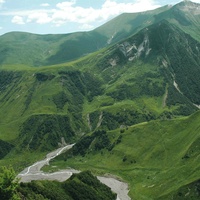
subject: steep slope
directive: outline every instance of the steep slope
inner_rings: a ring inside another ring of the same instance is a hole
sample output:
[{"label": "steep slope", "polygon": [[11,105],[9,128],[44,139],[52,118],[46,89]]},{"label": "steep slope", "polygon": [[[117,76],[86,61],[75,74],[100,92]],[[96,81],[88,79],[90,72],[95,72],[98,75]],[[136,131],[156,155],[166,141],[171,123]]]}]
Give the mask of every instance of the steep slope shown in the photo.
[{"label": "steep slope", "polygon": [[[129,128],[122,130],[118,129],[106,133],[94,132],[92,136],[88,136],[84,137],[73,147],[71,151],[53,161],[51,165],[59,168],[68,166],[77,169],[89,169],[99,173],[111,173],[119,176],[129,183],[130,192],[130,196],[135,199],[168,199],[174,195],[178,194],[178,189],[190,184],[190,189],[195,190],[196,184],[200,177],[200,159],[199,155],[200,151],[199,147],[200,143],[200,126],[199,122],[200,118],[200,112],[198,112],[189,117],[172,120],[158,120],[147,123],[128,127]],[[187,200],[195,194],[191,191],[187,195]],[[100,135],[102,135],[104,143],[98,143]],[[197,190],[196,198],[199,198],[199,194]],[[182,195],[187,193],[181,192]],[[54,170],[56,168],[50,168]]]},{"label": "steep slope", "polygon": [[[143,30],[137,34],[108,49],[108,50],[98,55],[99,59],[93,70],[97,74],[107,83],[105,91],[104,106],[107,106],[99,110],[104,112],[104,119],[111,120],[110,124],[114,125],[118,119],[110,115],[106,115],[107,112],[115,107],[115,115],[117,114],[121,119],[121,123],[126,120],[127,125],[135,123],[133,121],[129,122],[128,119],[136,119],[131,117],[135,115],[139,116],[139,113],[145,113],[146,120],[153,119],[158,116],[160,108],[165,110],[166,117],[172,115],[181,114],[185,115],[190,114],[195,111],[200,103],[199,98],[200,85],[198,77],[200,73],[199,62],[200,64],[199,53],[199,42],[194,39],[173,25],[166,21],[162,21]],[[114,102],[121,103],[121,107],[119,112],[124,113],[124,117],[120,116]],[[94,102],[94,104],[98,104],[99,99]],[[131,110],[137,111],[137,115],[135,112],[128,112]]]},{"label": "steep slope", "polygon": [[[141,25],[141,21],[151,18],[154,14],[165,10],[165,7],[154,11],[144,13],[123,15],[118,17],[110,22],[106,24],[101,27],[89,32],[80,32],[68,34],[56,35],[39,35],[27,33],[18,32],[14,32],[8,33],[0,37],[0,64],[22,64],[34,66],[39,66],[52,64],[61,63],[76,59],[87,54],[98,50],[109,45],[110,43],[117,42],[133,33],[137,30],[137,26],[141,26],[141,28],[145,27]],[[119,37],[114,37],[113,41],[110,39],[113,34],[113,29]],[[134,18],[135,20],[133,25],[129,24]]]},{"label": "steep slope", "polygon": [[93,30],[101,34],[103,33],[108,39],[107,43],[115,43],[131,35],[136,33],[144,28],[149,26],[160,21],[165,20],[164,19],[174,24],[180,28],[187,33],[191,34],[194,38],[200,40],[199,34],[197,34],[200,30],[200,11],[199,13],[200,4],[189,1],[184,1],[179,3],[174,6],[168,5],[162,7],[154,10],[138,13],[125,13],[117,17],[98,28]]},{"label": "steep slope", "polygon": [[[72,150],[71,154],[67,154],[60,157],[60,159],[54,162],[52,166],[65,167],[66,163],[71,167],[79,169],[92,169],[100,173],[107,172],[115,174],[121,177],[128,182],[131,189],[130,196],[135,199],[167,199],[172,196],[177,196],[178,192],[184,190],[185,185],[189,185],[195,191],[196,183],[200,178],[199,169],[199,134],[200,127],[199,123],[200,117],[199,112],[188,118],[182,118],[174,120],[158,120],[139,125],[131,126],[131,124],[136,124],[143,121],[148,121],[157,118],[168,119],[181,114],[186,116],[198,109],[194,104],[199,104],[199,97],[200,85],[198,77],[200,73],[199,62],[199,42],[172,24],[164,20],[141,31],[137,34],[98,54],[95,64],[92,69],[96,77],[100,78],[106,83],[104,96],[94,98],[92,102],[88,103],[85,112],[92,110],[94,111],[89,114],[92,127],[98,124],[100,119],[100,128],[105,129],[118,129],[110,132],[100,131],[96,131],[82,138]],[[190,192],[186,198],[192,197],[194,193]],[[200,194],[195,194],[198,198]],[[89,60],[91,64],[91,56]]]},{"label": "steep slope", "polygon": [[198,180],[196,181],[191,183],[183,186],[177,190],[171,193],[166,195],[159,199],[167,199],[165,200],[169,199],[184,200],[192,199],[190,200],[195,200],[200,198],[200,181]]},{"label": "steep slope", "polygon": [[[119,176],[129,183],[131,189],[130,194],[134,199],[165,199],[184,194],[187,186],[193,191],[198,185],[199,175],[199,129],[200,113],[196,112],[200,106],[200,54],[198,5],[190,2],[183,2],[173,7],[164,7],[156,10],[138,14],[125,14],[105,25],[91,32],[62,35],[48,35],[44,36],[25,33],[11,33],[0,37],[0,61],[1,65],[0,74],[0,165],[12,165],[18,171],[45,154],[44,153],[67,143],[77,143],[71,153],[61,156],[55,165],[66,167],[66,160],[70,166],[85,169],[90,168],[100,173],[110,172]],[[94,51],[105,46],[107,42],[113,45],[92,53]],[[111,32],[112,27],[119,27],[115,35]],[[79,57],[76,61],[58,64]],[[56,64],[40,67],[31,67],[48,64]],[[117,26],[121,18],[123,26]],[[84,57],[80,56],[84,54],[89,54]],[[106,26],[111,28],[106,31]],[[193,114],[189,117],[183,117]]]},{"label": "steep slope", "polygon": [[61,138],[65,138],[65,142],[73,142],[86,132],[101,128],[108,130],[112,130],[123,126],[127,126],[155,119],[160,119],[173,118],[182,115],[188,115],[194,112],[198,109],[197,105],[200,105],[200,85],[199,78],[200,70],[199,66],[200,60],[200,43],[173,25],[165,20],[142,30],[135,35],[111,47],[87,56],[75,62],[61,65],[42,68],[34,68],[27,70],[20,69],[16,71],[12,70],[16,67],[5,70],[1,70],[0,77],[0,88],[1,92],[0,97],[1,105],[0,124],[2,129],[2,133],[0,139],[19,145],[25,149],[36,150],[49,150],[56,147],[61,142]]},{"label": "steep slope", "polygon": [[189,34],[193,37],[199,41],[200,41],[200,38],[198,33],[200,30],[200,13],[199,8],[200,10],[200,4],[189,1],[183,1],[178,4],[174,6],[170,9],[159,14],[155,16],[155,19],[157,22],[163,19],[167,20],[177,26],[185,32]]},{"label": "steep slope", "polygon": [[[82,115],[83,105],[86,99],[91,99],[96,95],[101,94],[101,85],[100,81],[95,79],[89,72],[81,72],[66,65],[67,66],[58,68],[56,67],[43,69],[24,70],[15,71],[15,65],[13,69],[0,71],[0,105],[1,109],[0,120],[0,139],[6,143],[12,144],[12,151],[5,150],[2,154],[3,159],[0,161],[1,165],[13,165],[18,172],[26,165],[45,154],[45,152],[50,151],[68,143],[73,143],[84,134],[89,131],[86,120]],[[93,86],[94,83],[96,87]]]},{"label": "steep slope", "polygon": [[4,158],[12,149],[13,147],[14,146],[2,140],[0,140],[0,159]]},{"label": "steep slope", "polygon": [[80,32],[68,34],[56,35],[39,35],[28,33],[16,32],[12,32],[4,35],[0,37],[0,64],[21,64],[33,66],[42,66],[57,63],[61,63],[75,59],[92,52],[96,51],[104,46],[104,36],[100,35],[96,33],[88,32]]},{"label": "steep slope", "polygon": [[120,41],[127,37],[136,33],[142,29],[154,23],[155,22],[154,17],[154,16],[160,14],[158,13],[166,12],[172,7],[168,6],[163,6],[163,7],[150,11],[141,12],[137,13],[126,13],[122,14],[111,20],[105,24],[95,29],[94,31],[100,34],[104,34],[107,38],[107,42],[108,44],[112,44]]},{"label": "steep slope", "polygon": [[197,40],[200,40],[198,32],[200,31],[200,14],[199,9],[200,5],[189,1],[185,1],[173,6],[166,6],[150,11],[138,13],[126,13],[119,16],[92,31],[58,35],[40,35],[16,32],[6,34],[0,37],[0,64],[21,64],[33,66],[41,66],[62,63],[76,59],[120,41],[138,32],[148,26],[163,20],[164,19],[174,24]]},{"label": "steep slope", "polygon": [[82,112],[84,100],[86,98],[93,98],[93,96],[101,93],[101,88],[91,88],[92,84],[100,85],[100,83],[91,76],[89,72],[82,73],[74,69],[65,69],[63,72],[62,68],[58,70],[55,67],[52,71],[51,69],[38,72],[37,70],[23,71],[10,71],[2,70],[0,74],[0,87],[1,93],[0,97],[1,105],[0,104],[1,110],[0,123],[2,128],[1,139],[9,141],[15,139],[19,135],[19,140],[18,144],[22,142],[24,148],[36,149],[40,148],[44,148],[47,150],[57,147],[58,142],[60,142],[63,136],[67,142],[71,142],[86,131],[87,129],[82,118]]}]

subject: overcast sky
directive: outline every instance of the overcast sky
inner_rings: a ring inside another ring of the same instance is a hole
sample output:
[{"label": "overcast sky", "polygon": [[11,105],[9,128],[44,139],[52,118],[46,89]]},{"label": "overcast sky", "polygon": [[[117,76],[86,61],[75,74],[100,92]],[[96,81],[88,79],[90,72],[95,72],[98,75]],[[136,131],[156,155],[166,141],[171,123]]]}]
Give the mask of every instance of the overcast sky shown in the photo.
[{"label": "overcast sky", "polygon": [[[54,33],[67,33],[79,31],[84,31],[91,30],[103,24],[109,20],[122,13],[126,12],[131,13],[154,9],[158,7],[163,6],[167,4],[171,4],[173,5],[181,1],[179,0],[0,0],[0,35],[12,31],[23,31],[27,32],[43,34]],[[193,2],[200,2],[200,0],[193,0]]]}]

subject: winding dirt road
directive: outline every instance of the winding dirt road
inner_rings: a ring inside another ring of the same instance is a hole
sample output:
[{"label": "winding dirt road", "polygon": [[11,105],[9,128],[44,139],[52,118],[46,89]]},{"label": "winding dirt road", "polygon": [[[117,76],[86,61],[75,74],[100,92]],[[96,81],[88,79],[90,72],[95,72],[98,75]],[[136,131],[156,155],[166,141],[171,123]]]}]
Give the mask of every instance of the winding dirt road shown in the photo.
[{"label": "winding dirt road", "polygon": [[[80,171],[73,169],[67,169],[52,173],[44,173],[41,169],[44,165],[48,165],[50,160],[54,158],[62,153],[67,150],[73,147],[74,144],[72,144],[58,149],[48,154],[47,155],[45,159],[37,162],[30,166],[26,168],[17,176],[20,180],[22,182],[29,182],[33,180],[56,180],[62,182],[66,180],[74,173],[79,173]],[[96,177],[103,183],[109,187],[110,187],[113,192],[117,193],[117,200],[131,200],[129,196],[128,195],[128,185],[125,183],[110,177],[98,177],[100,176]]]}]

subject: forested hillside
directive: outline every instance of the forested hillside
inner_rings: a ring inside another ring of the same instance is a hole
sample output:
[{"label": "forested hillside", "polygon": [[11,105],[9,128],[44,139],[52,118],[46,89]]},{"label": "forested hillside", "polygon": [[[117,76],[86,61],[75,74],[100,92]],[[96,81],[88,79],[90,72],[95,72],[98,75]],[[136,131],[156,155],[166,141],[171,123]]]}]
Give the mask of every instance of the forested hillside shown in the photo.
[{"label": "forested hillside", "polygon": [[[92,170],[94,174],[101,174],[110,173],[118,176],[128,183],[130,188],[130,196],[135,199],[199,198],[199,155],[200,119],[199,115],[200,103],[200,28],[200,4],[185,1],[173,6],[167,6],[151,11],[141,13],[121,15],[93,31],[87,32],[58,35],[36,35],[29,33],[11,32],[0,37],[0,165],[12,166],[19,172],[51,151],[69,144],[76,143],[72,149],[59,157],[53,164],[45,169],[56,170],[70,166],[82,170]],[[49,186],[53,188],[62,187],[62,195],[70,195],[63,193],[63,187],[72,187],[66,182],[62,184],[44,181],[22,185],[21,192],[31,193],[30,198],[37,198],[41,195],[46,198],[41,192],[35,194],[33,188],[40,190]],[[83,184],[78,176],[73,176],[71,181],[76,185]],[[94,195],[99,192],[94,189]]]}]

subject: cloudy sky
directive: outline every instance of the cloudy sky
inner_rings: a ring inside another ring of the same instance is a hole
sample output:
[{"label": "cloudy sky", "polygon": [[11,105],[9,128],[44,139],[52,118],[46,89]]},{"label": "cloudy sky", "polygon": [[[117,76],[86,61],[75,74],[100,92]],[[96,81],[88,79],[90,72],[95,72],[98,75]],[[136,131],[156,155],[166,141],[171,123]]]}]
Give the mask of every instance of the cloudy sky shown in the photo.
[{"label": "cloudy sky", "polygon": [[[137,12],[154,9],[161,6],[168,4],[174,4],[180,2],[180,0],[22,0],[0,0],[0,35],[12,31],[22,31],[42,34],[53,33],[67,33],[71,32],[91,30],[99,26],[118,15],[125,12]],[[193,0],[193,2],[200,2],[200,0]]]}]

